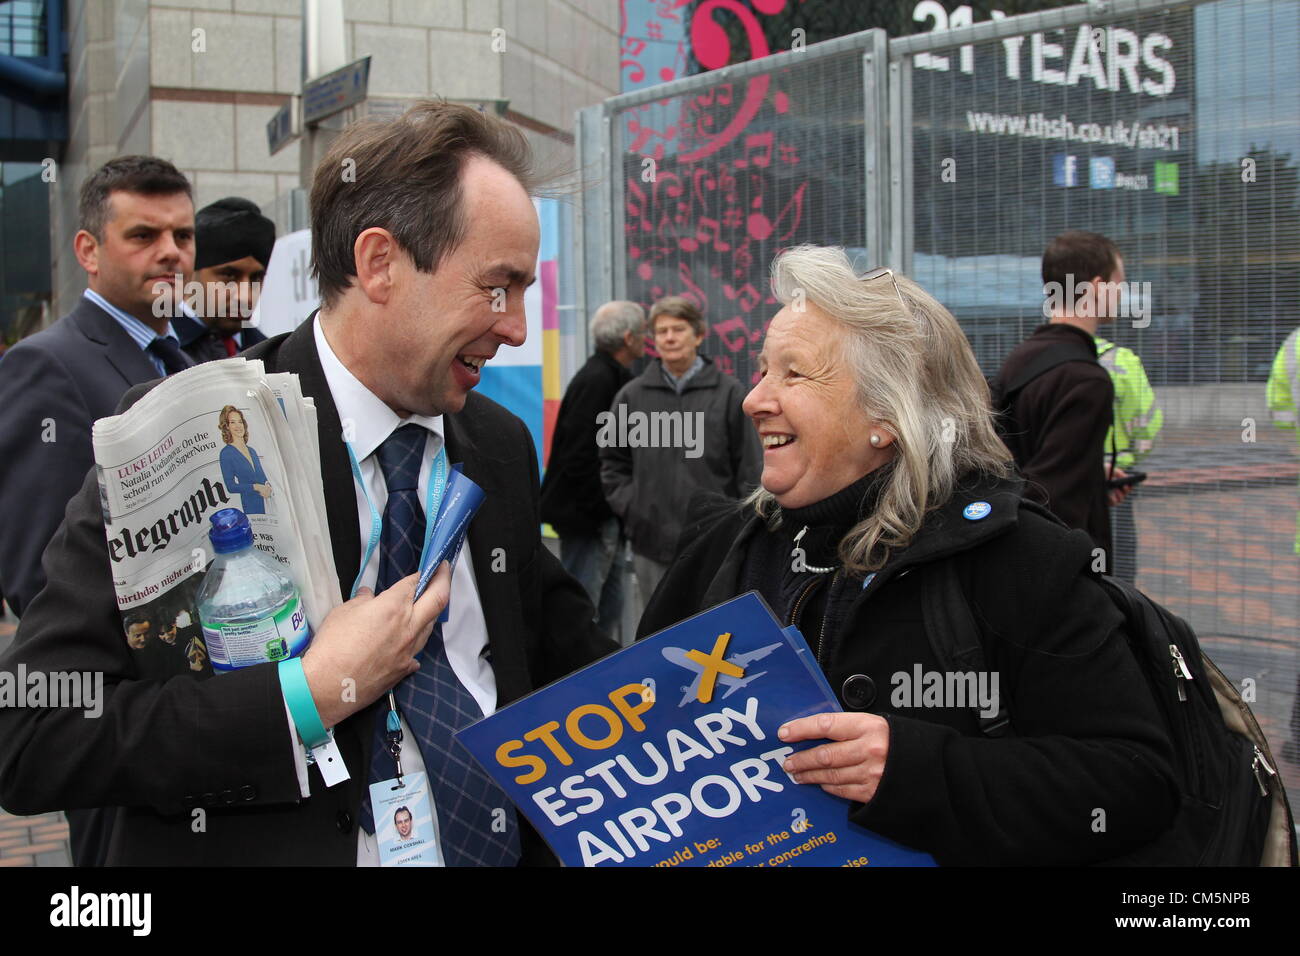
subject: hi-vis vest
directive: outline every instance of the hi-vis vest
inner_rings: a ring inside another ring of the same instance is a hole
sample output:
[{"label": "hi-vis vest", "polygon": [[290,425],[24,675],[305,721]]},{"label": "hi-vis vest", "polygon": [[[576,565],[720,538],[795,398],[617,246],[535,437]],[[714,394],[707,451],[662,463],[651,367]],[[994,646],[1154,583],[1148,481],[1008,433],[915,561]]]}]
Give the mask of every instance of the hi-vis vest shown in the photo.
[{"label": "hi-vis vest", "polygon": [[1150,452],[1163,423],[1163,412],[1156,402],[1155,392],[1150,385],[1140,360],[1132,350],[1118,346],[1103,338],[1094,336],[1099,360],[1110,374],[1115,390],[1113,423],[1106,437],[1104,448],[1107,462],[1109,463],[1113,439],[1117,466],[1124,469],[1132,467]]},{"label": "hi-vis vest", "polygon": [[[1267,385],[1266,395],[1273,422],[1278,427],[1296,430],[1299,441],[1300,431],[1297,427],[1297,421],[1300,416],[1300,328],[1296,328],[1286,339],[1275,358]],[[1297,527],[1295,543],[1295,552],[1300,555],[1300,510],[1296,515]]]}]

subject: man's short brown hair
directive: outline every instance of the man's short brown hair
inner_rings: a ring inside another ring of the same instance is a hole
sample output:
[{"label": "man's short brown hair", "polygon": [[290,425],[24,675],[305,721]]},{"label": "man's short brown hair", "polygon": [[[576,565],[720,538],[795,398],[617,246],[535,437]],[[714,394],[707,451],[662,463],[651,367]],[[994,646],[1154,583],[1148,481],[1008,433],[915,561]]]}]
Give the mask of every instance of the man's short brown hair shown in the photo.
[{"label": "man's short brown hair", "polygon": [[98,240],[103,240],[103,228],[109,218],[109,200],[111,192],[120,191],[145,195],[172,195],[183,193],[192,199],[191,183],[172,163],[158,157],[141,155],[126,155],[109,160],[93,172],[82,184],[79,197],[79,228],[88,232]]},{"label": "man's short brown hair", "polygon": [[466,105],[432,101],[418,104],[394,120],[373,119],[352,124],[340,134],[316,168],[311,189],[312,269],[326,307],[334,305],[356,275],[354,245],[357,235],[371,227],[387,229],[421,272],[431,273],[464,240],[468,225],[465,217],[461,173],[468,156],[479,155],[499,164],[514,176],[531,196],[537,189],[531,151],[526,139],[515,127]]},{"label": "man's short brown hair", "polygon": [[1117,268],[1121,255],[1119,248],[1111,239],[1097,233],[1080,230],[1068,230],[1055,237],[1049,245],[1042,258],[1042,277],[1045,285],[1064,290],[1075,288],[1079,297],[1084,291],[1081,287],[1099,275],[1106,282]]},{"label": "man's short brown hair", "polygon": [[669,296],[657,300],[651,307],[649,319],[651,331],[654,332],[657,317],[661,315],[667,315],[685,320],[690,324],[696,335],[702,338],[706,333],[705,324],[701,310],[689,299],[682,296]]}]

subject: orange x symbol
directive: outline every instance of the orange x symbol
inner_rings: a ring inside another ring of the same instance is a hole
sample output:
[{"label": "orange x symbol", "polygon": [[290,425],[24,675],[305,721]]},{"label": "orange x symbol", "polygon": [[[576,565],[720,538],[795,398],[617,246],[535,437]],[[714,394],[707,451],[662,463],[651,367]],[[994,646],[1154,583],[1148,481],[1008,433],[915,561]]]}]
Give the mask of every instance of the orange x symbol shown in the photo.
[{"label": "orange x symbol", "polygon": [[685,656],[702,667],[701,677],[696,699],[704,704],[712,700],[718,673],[734,677],[742,677],[744,672],[742,668],[726,661],[724,657],[726,648],[732,635],[729,631],[718,636],[711,654],[707,655],[698,650],[687,651]]}]

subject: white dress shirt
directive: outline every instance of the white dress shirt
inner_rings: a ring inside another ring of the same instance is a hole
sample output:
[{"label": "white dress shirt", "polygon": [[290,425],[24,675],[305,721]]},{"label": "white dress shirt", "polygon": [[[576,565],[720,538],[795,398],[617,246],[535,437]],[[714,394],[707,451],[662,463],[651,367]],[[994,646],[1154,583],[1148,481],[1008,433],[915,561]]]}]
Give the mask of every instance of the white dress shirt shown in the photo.
[{"label": "white dress shirt", "polygon": [[[400,426],[413,422],[428,430],[426,452],[419,475],[418,492],[420,502],[426,502],[433,461],[444,444],[442,416],[432,417],[413,415],[403,420],[359,381],[336,356],[317,318],[313,320],[315,341],[322,368],[342,426],[358,463],[364,489],[354,481],[361,546],[360,558],[364,558],[371,531],[371,502],[382,519],[388,491],[375,451]],[[451,669],[488,716],[495,711],[497,699],[495,676],[488,658],[488,636],[468,545],[461,552],[453,570],[449,620],[441,629]],[[426,769],[414,738],[403,716],[402,764],[405,773],[422,772]],[[378,865],[378,850],[374,838],[359,828],[358,865]],[[380,546],[376,547],[361,572],[358,586],[374,588],[377,580]],[[307,798],[309,791],[305,754],[295,735],[295,751],[301,795]],[[370,767],[348,767],[350,774],[369,784]]]}]

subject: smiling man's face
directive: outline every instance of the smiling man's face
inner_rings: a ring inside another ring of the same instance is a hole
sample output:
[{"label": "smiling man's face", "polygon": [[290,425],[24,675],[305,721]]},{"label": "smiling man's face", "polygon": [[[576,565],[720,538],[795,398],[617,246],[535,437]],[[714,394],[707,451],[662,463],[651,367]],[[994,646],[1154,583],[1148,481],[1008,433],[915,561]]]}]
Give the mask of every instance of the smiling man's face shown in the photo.
[{"label": "smiling man's face", "polygon": [[[103,227],[103,235],[90,244],[82,264],[87,269],[89,286],[114,305],[149,324],[158,322],[153,306],[162,284],[172,286],[168,319],[181,297],[184,282],[191,278],[194,261],[194,206],[188,194],[147,195],[117,190],[109,193],[109,215]],[[181,287],[175,286],[177,273],[181,275]]]},{"label": "smiling man's face", "polygon": [[465,239],[430,274],[417,271],[408,254],[399,250],[393,261],[393,293],[382,314],[367,332],[365,364],[373,371],[369,385],[398,414],[434,415],[461,411],[469,391],[479,384],[482,364],[491,359],[501,345],[522,346],[526,337],[524,289],[534,281],[541,228],[531,199],[517,179],[498,164],[478,156],[467,158],[461,179],[466,227]]}]

